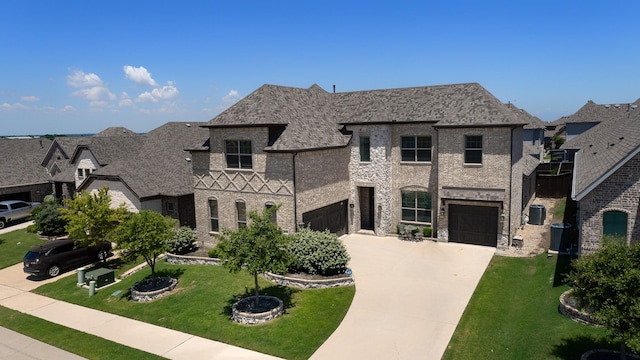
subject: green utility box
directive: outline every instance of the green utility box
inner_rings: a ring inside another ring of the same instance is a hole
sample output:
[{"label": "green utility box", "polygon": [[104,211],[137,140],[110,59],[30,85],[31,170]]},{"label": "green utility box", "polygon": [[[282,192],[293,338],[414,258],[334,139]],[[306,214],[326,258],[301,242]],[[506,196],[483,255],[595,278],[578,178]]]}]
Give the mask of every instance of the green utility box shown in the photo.
[{"label": "green utility box", "polygon": [[88,284],[91,280],[96,282],[96,287],[101,287],[115,282],[114,271],[110,269],[102,268],[98,268],[98,269],[90,271],[85,274],[85,280]]}]

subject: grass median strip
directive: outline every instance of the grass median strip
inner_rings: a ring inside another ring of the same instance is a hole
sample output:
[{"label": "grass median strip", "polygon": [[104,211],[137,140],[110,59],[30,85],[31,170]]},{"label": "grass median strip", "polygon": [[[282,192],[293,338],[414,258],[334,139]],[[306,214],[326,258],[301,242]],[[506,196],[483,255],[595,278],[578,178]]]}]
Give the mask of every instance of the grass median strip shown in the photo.
[{"label": "grass median strip", "polygon": [[7,328],[59,348],[89,359],[165,359],[162,357],[158,356],[135,349],[95,336],[59,325],[25,314],[0,306],[0,326]]}]

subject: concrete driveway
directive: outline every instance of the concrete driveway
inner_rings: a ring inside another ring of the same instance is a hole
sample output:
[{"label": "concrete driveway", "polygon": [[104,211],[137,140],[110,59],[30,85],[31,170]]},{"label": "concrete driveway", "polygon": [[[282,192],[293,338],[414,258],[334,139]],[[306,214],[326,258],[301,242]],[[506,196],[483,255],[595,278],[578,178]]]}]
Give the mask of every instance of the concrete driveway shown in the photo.
[{"label": "concrete driveway", "polygon": [[342,323],[326,342],[317,350],[311,359],[441,359],[444,352],[469,300],[495,251],[495,248],[470,245],[424,241],[419,243],[402,241],[394,237],[378,237],[353,234],[342,238],[351,256],[350,265],[354,273],[357,289],[353,303]]}]

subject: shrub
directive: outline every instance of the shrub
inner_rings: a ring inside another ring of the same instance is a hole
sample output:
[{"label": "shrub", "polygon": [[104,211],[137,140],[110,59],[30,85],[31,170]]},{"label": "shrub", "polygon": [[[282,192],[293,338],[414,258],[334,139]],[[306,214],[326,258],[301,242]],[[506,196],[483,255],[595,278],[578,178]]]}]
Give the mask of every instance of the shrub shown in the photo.
[{"label": "shrub", "polygon": [[301,272],[326,276],[340,274],[345,272],[350,258],[344,245],[335,235],[331,234],[326,230],[323,232],[314,231],[308,228],[303,228],[293,235],[287,247],[292,256],[293,261],[289,268],[290,273]]},{"label": "shrub", "polygon": [[194,245],[197,240],[197,236],[191,228],[184,226],[178,229],[173,237],[169,242],[169,252],[176,254],[184,254],[189,252],[193,250],[195,246]]},{"label": "shrub", "polygon": [[431,237],[433,232],[433,229],[430,227],[425,227],[422,229],[424,237]]},{"label": "shrub", "polygon": [[208,251],[208,257],[213,258],[220,258],[219,249],[217,246],[212,248]]},{"label": "shrub", "polygon": [[38,229],[36,225],[34,224],[30,224],[32,225],[27,226],[26,231],[29,233],[37,233]]},{"label": "shrub", "polygon": [[49,201],[40,206],[38,212],[34,215],[34,219],[37,230],[46,236],[58,236],[66,233],[65,226],[67,225],[67,221],[62,217],[60,211],[61,205],[55,201]]}]

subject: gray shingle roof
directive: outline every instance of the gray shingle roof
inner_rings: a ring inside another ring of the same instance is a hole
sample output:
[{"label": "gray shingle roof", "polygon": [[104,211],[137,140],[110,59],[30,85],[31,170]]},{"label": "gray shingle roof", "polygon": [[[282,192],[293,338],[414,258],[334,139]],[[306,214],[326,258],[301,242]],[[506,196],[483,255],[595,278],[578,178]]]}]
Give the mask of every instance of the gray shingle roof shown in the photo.
[{"label": "gray shingle roof", "polygon": [[530,114],[526,111],[517,107],[511,103],[506,104],[506,106],[514,111],[519,121],[525,123],[524,129],[546,129],[547,123],[537,117]]},{"label": "gray shingle roof", "polygon": [[508,107],[477,83],[459,84],[393,89],[365,91],[336,94],[337,99],[336,106],[339,110],[339,121],[346,124],[386,122],[437,122],[436,126],[442,127],[449,126],[494,126],[523,124]]},{"label": "gray shingle roof", "polygon": [[335,93],[328,93],[315,84],[307,89],[270,85],[264,85],[210,121],[207,127],[237,127],[286,125],[286,129],[267,151],[295,151],[346,146],[350,137],[340,132],[341,125],[357,124],[404,122],[432,122],[439,126],[491,126],[524,125],[525,121],[518,116],[510,109],[477,83]]},{"label": "gray shingle roof", "polygon": [[640,151],[640,111],[622,114],[617,119],[610,119],[595,126],[566,144],[563,148],[581,149],[576,153],[574,171],[572,196],[578,201],[587,194],[596,186],[607,178],[610,174],[621,166],[632,156]]},{"label": "gray shingle roof", "polygon": [[314,149],[347,146],[350,137],[341,133],[340,126],[337,122],[331,95],[315,84],[307,89],[268,85],[264,85],[210,121],[207,127],[236,127],[282,125],[286,126],[285,130],[275,142],[265,150],[272,151],[298,151]]},{"label": "gray shingle roof", "polygon": [[[163,195],[168,196],[178,196],[193,193],[193,181],[191,163],[186,160],[190,155],[185,149],[201,146],[209,137],[209,130],[202,127],[205,123],[170,122],[155,129],[141,137],[144,141],[138,151],[113,162],[106,166],[95,171],[90,177],[118,177],[133,191],[141,198]],[[89,183],[85,182],[84,187]]]},{"label": "gray shingle roof", "polygon": [[[554,121],[554,124],[559,126],[568,123],[597,122],[603,122],[616,119],[626,115],[630,111],[640,111],[637,107],[640,106],[640,98],[633,103],[609,104],[597,104],[591,100],[590,100],[572,115],[563,117]],[[637,109],[632,109],[634,105]]]},{"label": "gray shingle roof", "polygon": [[48,183],[49,179],[46,169],[42,167],[41,162],[52,141],[45,138],[25,139],[6,139],[2,138],[0,141],[0,173],[0,187],[9,187],[32,184]]},{"label": "gray shingle roof", "polygon": [[124,127],[109,127],[98,133],[93,136],[96,137],[102,137],[123,136],[140,136],[140,134],[138,134]]},{"label": "gray shingle roof", "polygon": [[127,157],[138,152],[143,143],[144,137],[142,136],[120,136],[98,137],[97,136],[83,138],[78,144],[69,161],[73,163],[80,154],[83,149],[88,149],[93,155],[102,167],[114,161]]}]

